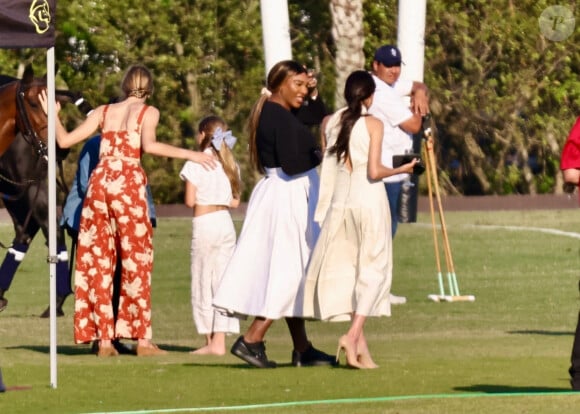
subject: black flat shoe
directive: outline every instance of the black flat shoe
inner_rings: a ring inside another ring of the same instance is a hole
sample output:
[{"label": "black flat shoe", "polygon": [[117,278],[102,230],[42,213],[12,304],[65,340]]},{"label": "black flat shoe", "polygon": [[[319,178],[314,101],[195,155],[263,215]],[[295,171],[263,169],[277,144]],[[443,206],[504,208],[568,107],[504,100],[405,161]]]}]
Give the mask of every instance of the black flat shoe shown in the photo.
[{"label": "black flat shoe", "polygon": [[[123,343],[118,339],[114,339],[116,340],[112,340],[112,345],[115,350],[121,355],[130,355],[128,354],[136,355],[136,350],[127,345]],[[91,346],[91,353],[97,355],[99,352],[99,340],[93,340]]]},{"label": "black flat shoe", "polygon": [[0,371],[0,393],[2,393],[6,391],[6,388],[3,382],[1,369]]},{"label": "black flat shoe", "polygon": [[[50,316],[50,306],[44,310],[42,314],[39,315],[40,318],[49,318]],[[60,308],[57,307],[56,314],[57,317],[63,317],[64,315],[64,311]]]},{"label": "black flat shoe", "polygon": [[7,306],[8,302],[4,297],[0,297],[0,312],[4,310]]},{"label": "black flat shoe", "polygon": [[[67,296],[57,296],[56,301],[56,317],[60,317],[64,316],[64,312],[62,308],[62,307]],[[40,318],[49,318],[50,316],[50,304],[40,316]]]},{"label": "black flat shoe", "polygon": [[129,346],[123,343],[118,339],[116,339],[112,341],[113,348],[114,347],[120,355],[128,355],[133,354],[131,355],[136,355],[136,350]]},{"label": "black flat shoe", "polygon": [[249,343],[244,340],[242,335],[240,336],[233,345],[231,349],[231,353],[253,366],[260,368],[275,368],[277,364],[273,361],[269,361],[265,352],[265,346],[263,341],[255,343]]},{"label": "black flat shoe", "polygon": [[564,193],[569,194],[573,194],[577,186],[578,185],[569,182],[565,182],[563,185],[563,189]]},{"label": "black flat shoe", "polygon": [[334,356],[325,353],[315,348],[310,344],[308,348],[303,352],[298,352],[297,350],[293,350],[292,355],[292,365],[297,367],[304,366],[326,366],[330,365],[334,366],[338,365],[338,362]]}]

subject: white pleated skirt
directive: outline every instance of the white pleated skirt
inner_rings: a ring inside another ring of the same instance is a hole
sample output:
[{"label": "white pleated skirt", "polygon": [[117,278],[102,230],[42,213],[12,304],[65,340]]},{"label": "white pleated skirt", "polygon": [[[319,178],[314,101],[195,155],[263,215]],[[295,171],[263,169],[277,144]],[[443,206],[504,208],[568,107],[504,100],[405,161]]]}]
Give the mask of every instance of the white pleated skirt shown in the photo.
[{"label": "white pleated skirt", "polygon": [[266,175],[256,185],[251,195],[242,229],[234,252],[227,266],[215,295],[213,304],[216,308],[239,317],[256,316],[272,319],[303,316],[305,272],[311,252],[316,242],[320,229],[313,219],[318,198],[319,180],[317,169],[312,169],[300,175],[288,176],[279,168],[266,170]]}]

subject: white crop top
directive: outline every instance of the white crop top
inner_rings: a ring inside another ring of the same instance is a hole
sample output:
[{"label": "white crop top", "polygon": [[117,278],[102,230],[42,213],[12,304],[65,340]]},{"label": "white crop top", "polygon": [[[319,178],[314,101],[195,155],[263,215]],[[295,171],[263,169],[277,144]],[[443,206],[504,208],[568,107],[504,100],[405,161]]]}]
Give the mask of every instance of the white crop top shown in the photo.
[{"label": "white crop top", "polygon": [[[191,182],[196,188],[196,204],[201,205],[222,205],[229,206],[232,200],[232,192],[230,182],[222,167],[221,163],[217,162],[217,167],[211,170],[207,170],[201,165],[188,160],[184,165],[180,173],[180,179]],[[211,149],[207,149],[203,152],[211,153]]]}]

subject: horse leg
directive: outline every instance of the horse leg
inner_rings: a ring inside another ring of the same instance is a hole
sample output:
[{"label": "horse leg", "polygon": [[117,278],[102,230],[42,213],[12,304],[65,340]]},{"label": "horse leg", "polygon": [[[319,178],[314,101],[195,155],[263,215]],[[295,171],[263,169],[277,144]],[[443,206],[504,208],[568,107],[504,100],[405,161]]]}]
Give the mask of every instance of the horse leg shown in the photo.
[{"label": "horse leg", "polygon": [[[49,239],[48,228],[48,218],[49,214],[48,201],[48,186],[45,179],[37,184],[31,185],[22,201],[23,205],[27,207],[30,214],[25,225],[25,231],[32,239],[39,229],[41,229],[47,244]],[[70,279],[68,271],[68,256],[63,229],[57,225],[57,246],[56,283],[57,293],[56,310],[57,316],[65,316],[62,307],[67,296],[71,294]],[[44,318],[49,317],[50,313],[49,306],[39,316]]]},{"label": "horse leg", "polygon": [[26,205],[20,200],[10,201],[6,200],[5,205],[11,216],[14,225],[15,235],[11,248],[9,248],[0,267],[0,311],[6,308],[8,301],[3,295],[9,288],[20,264],[24,258],[29,248],[31,242],[40,228],[32,216],[28,222],[23,216]]},{"label": "horse leg", "polygon": [[[26,224],[26,215],[29,210],[28,205],[21,199],[5,199],[4,204],[11,217],[15,235],[11,246],[8,250],[0,267],[0,311],[5,309],[8,302],[4,295],[10,287],[16,272],[20,264],[24,258],[29,248],[31,242],[34,236],[38,231],[39,227],[30,226]],[[17,157],[12,157],[11,153],[7,155],[11,161]],[[6,156],[1,159],[5,160]]]},{"label": "horse leg", "polygon": [[[57,247],[57,255],[58,261],[56,264],[56,286],[57,290],[56,307],[56,315],[59,317],[64,316],[63,305],[66,299],[72,292],[70,285],[71,281],[68,263],[68,254],[66,245],[59,245]],[[50,304],[40,315],[41,318],[48,318],[50,315]]]},{"label": "horse leg", "polygon": [[12,246],[8,250],[5,256],[4,260],[0,266],[0,311],[4,311],[9,301],[4,297],[4,293],[8,290],[12,282],[16,272],[26,253],[29,247],[29,243],[20,242],[15,239]]}]

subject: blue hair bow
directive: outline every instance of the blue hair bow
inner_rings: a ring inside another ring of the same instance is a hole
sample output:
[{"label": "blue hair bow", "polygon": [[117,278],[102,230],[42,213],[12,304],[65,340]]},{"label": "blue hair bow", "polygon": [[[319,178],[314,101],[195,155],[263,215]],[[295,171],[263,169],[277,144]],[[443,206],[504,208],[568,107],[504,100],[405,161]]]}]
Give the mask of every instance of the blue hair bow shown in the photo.
[{"label": "blue hair bow", "polygon": [[226,131],[222,131],[221,127],[217,127],[215,131],[212,138],[212,144],[218,152],[221,148],[221,147],[224,142],[231,149],[236,144],[237,138],[233,136],[231,130]]}]

